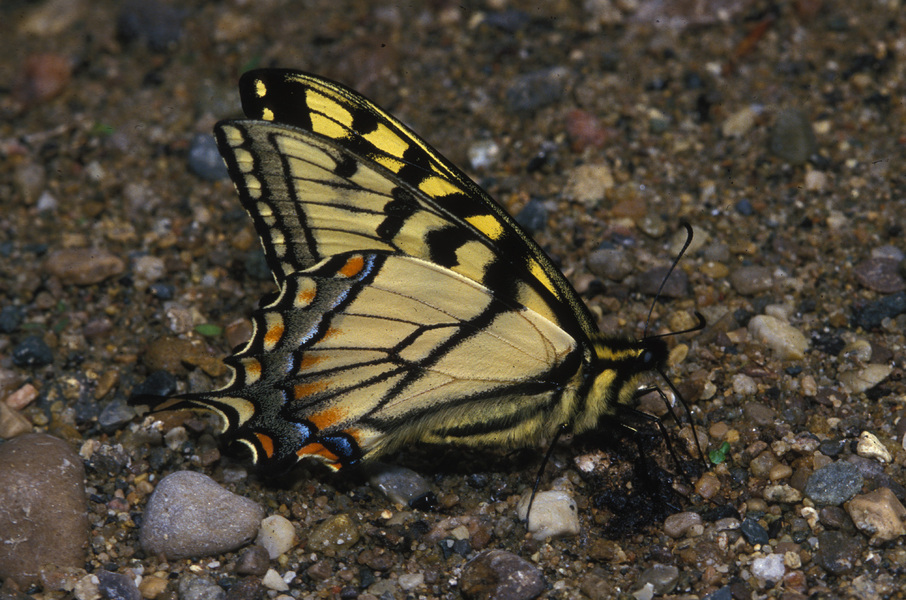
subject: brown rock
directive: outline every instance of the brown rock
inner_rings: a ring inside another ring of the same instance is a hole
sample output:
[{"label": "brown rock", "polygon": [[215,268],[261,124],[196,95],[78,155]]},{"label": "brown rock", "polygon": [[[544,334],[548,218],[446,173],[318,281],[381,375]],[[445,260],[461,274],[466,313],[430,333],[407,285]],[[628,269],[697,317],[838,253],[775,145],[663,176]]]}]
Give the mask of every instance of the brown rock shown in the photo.
[{"label": "brown rock", "polygon": [[64,568],[78,568],[84,565],[88,540],[87,502],[84,490],[85,473],[81,460],[63,440],[44,434],[25,434],[0,446],[0,526],[0,579],[10,579],[22,586],[28,586],[38,582],[42,567],[48,565]]},{"label": "brown rock", "polygon": [[124,261],[119,257],[104,250],[87,248],[60,250],[51,254],[44,263],[44,267],[50,274],[59,278],[62,283],[77,285],[89,285],[98,283],[124,272],[126,266]]}]

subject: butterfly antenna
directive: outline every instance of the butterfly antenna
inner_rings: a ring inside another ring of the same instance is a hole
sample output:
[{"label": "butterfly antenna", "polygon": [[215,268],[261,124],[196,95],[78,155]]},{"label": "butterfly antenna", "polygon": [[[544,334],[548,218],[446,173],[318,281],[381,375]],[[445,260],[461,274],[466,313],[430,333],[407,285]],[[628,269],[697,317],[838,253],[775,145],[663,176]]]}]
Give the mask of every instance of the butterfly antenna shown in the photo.
[{"label": "butterfly antenna", "polygon": [[684,221],[681,223],[688,233],[684,244],[672,263],[666,275],[663,279],[657,291],[653,300],[646,320],[646,324],[643,333],[643,339],[649,339],[647,334],[654,308],[661,296],[661,294],[669,278],[687,249],[690,245],[693,238],[693,228],[688,222]]}]

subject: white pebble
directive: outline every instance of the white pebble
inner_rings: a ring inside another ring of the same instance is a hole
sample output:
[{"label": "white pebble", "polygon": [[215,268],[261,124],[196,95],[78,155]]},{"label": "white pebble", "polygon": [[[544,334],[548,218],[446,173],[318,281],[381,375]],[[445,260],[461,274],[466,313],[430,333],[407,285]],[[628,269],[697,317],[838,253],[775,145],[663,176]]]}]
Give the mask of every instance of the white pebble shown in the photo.
[{"label": "white pebble", "polygon": [[882,364],[868,364],[861,368],[840,373],[838,379],[846,391],[852,394],[862,393],[874,387],[889,376],[893,369],[890,365]]},{"label": "white pebble", "polygon": [[891,462],[892,458],[891,454],[887,449],[875,435],[867,431],[863,431],[860,436],[856,449],[857,455],[876,460],[882,463],[886,463]]},{"label": "white pebble", "polygon": [[774,317],[763,315],[757,315],[750,320],[748,328],[753,337],[771,349],[779,360],[802,359],[809,344],[807,338],[797,329],[789,324]]},{"label": "white pebble", "polygon": [[[534,538],[540,540],[546,540],[551,538],[577,535],[580,531],[577,505],[568,493],[558,490],[538,492],[532,505],[527,526],[528,531],[532,533]],[[521,520],[525,520],[531,493],[527,492],[521,499],[517,507],[517,514]]]},{"label": "white pebble", "polygon": [[754,559],[752,563],[752,572],[755,576],[767,581],[780,582],[785,574],[784,558],[782,554],[773,553],[763,557]]},{"label": "white pebble", "polygon": [[289,586],[275,569],[268,569],[261,581],[262,584],[269,589],[277,591],[289,591]]},{"label": "white pebble", "polygon": [[289,551],[293,546],[295,542],[295,530],[291,522],[287,519],[279,515],[272,515],[262,520],[256,543],[266,549],[271,560],[275,559],[279,556]]}]

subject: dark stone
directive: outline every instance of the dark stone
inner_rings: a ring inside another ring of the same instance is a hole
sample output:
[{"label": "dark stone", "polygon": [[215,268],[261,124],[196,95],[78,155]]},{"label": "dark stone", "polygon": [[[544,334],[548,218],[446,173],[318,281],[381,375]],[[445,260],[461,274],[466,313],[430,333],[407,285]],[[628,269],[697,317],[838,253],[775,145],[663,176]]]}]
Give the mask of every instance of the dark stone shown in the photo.
[{"label": "dark stone", "polygon": [[14,348],[12,354],[12,361],[16,366],[33,368],[47,365],[53,363],[53,352],[40,336],[29,336]]}]

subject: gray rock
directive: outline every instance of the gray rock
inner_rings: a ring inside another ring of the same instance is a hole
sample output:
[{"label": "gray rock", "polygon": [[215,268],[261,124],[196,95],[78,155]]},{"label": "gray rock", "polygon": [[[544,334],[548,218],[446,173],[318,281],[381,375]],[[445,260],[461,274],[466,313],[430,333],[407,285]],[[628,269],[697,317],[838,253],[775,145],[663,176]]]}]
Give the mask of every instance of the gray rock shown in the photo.
[{"label": "gray rock", "polygon": [[85,473],[82,461],[63,440],[44,434],[24,434],[0,446],[0,556],[0,579],[10,579],[25,587],[37,583],[42,566],[77,568],[85,565],[88,539],[87,501],[84,490]]},{"label": "gray rock", "polygon": [[863,478],[856,466],[848,462],[837,461],[819,469],[810,475],[805,486],[805,495],[817,504],[838,506],[849,500],[862,490]]},{"label": "gray rock", "polygon": [[212,479],[200,473],[185,471],[179,471],[166,477],[159,482],[146,507],[140,533],[141,546],[148,554],[165,556],[169,559],[194,558],[218,554],[236,549],[254,540],[265,513],[263,508],[255,502],[227,491]]},{"label": "gray rock", "polygon": [[530,600],[539,596],[547,587],[541,572],[535,565],[512,553],[500,550],[492,550],[478,555],[463,568],[460,580],[460,586],[464,597],[474,600]]}]

